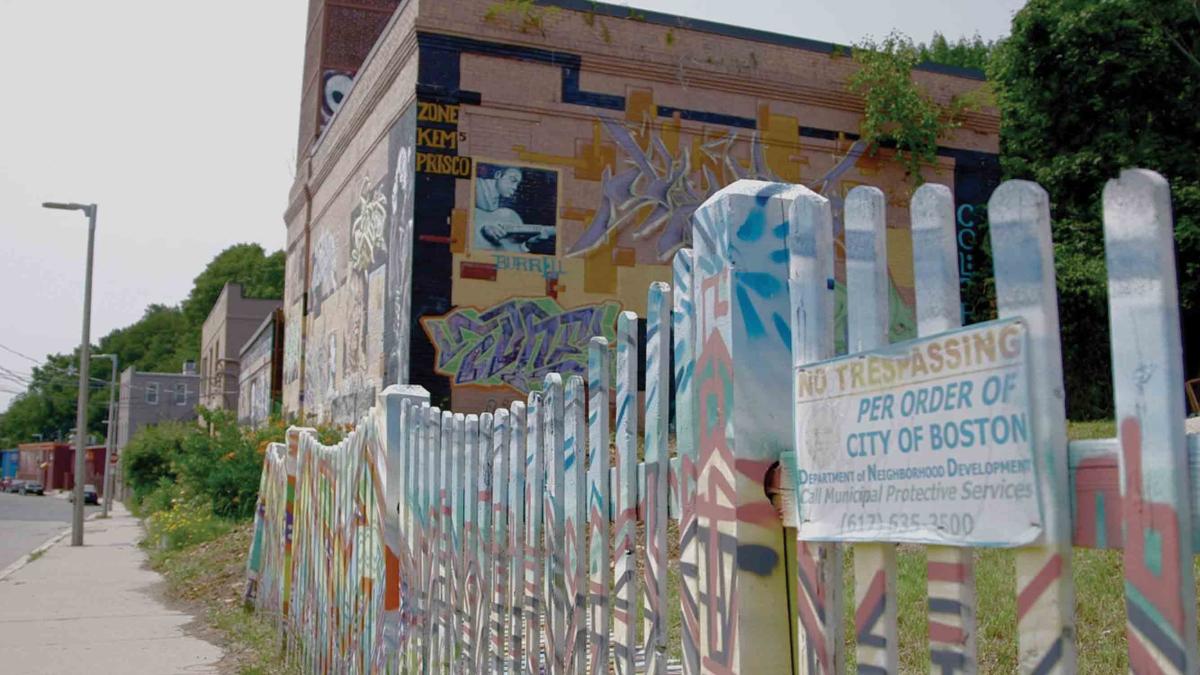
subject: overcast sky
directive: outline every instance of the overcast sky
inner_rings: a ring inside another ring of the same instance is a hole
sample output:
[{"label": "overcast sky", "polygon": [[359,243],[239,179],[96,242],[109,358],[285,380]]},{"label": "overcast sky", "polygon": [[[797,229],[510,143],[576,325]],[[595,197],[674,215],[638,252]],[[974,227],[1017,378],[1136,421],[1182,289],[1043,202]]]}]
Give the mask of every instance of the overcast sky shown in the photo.
[{"label": "overcast sky", "polygon": [[[85,218],[79,213],[41,210],[43,200],[99,203],[93,309],[92,340],[138,319],[149,303],[176,304],[190,291],[192,280],[218,251],[236,242],[258,242],[271,251],[282,247],[285,235],[282,213],[293,176],[307,1],[303,0],[107,0],[0,0],[0,62],[10,64],[8,96],[0,107],[0,366],[28,374],[32,363],[9,349],[41,361],[47,353],[71,351],[79,342],[86,243]],[[978,33],[988,40],[1007,34],[1011,17],[1024,0],[841,0],[835,3],[794,0],[639,0],[620,4],[846,44],[898,30],[924,42],[937,30],[951,37]],[[18,386],[0,379],[0,410],[6,408]]]}]

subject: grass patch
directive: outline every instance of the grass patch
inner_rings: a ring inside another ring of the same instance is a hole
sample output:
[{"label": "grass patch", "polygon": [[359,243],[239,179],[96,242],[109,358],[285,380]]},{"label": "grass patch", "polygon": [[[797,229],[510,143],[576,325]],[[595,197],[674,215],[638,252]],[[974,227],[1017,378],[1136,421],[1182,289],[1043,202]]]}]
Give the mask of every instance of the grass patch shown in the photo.
[{"label": "grass patch", "polygon": [[36,550],[29,555],[28,562],[33,562],[43,557],[48,549],[40,549]]},{"label": "grass patch", "polygon": [[279,631],[269,619],[243,608],[242,597],[245,585],[245,559],[251,540],[252,523],[229,525],[225,532],[208,541],[180,548],[155,551],[150,554],[151,566],[166,577],[168,595],[173,599],[198,607],[200,617],[220,634],[227,654],[225,663],[231,663],[235,671],[246,675],[298,674],[298,668],[284,663],[280,656]]},{"label": "grass patch", "polygon": [[1080,422],[1074,421],[1068,421],[1067,428],[1069,439],[1074,440],[1097,439],[1114,438],[1116,435],[1115,420],[1097,420]]}]

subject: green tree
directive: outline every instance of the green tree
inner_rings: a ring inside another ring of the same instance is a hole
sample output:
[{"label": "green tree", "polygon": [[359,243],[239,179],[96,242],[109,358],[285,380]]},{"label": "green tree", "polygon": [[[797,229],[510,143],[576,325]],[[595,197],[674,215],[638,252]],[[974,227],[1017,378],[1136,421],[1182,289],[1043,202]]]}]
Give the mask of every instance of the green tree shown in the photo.
[{"label": "green tree", "polygon": [[[219,253],[194,280],[194,286],[186,299],[177,307],[156,304],[148,307],[140,320],[103,336],[92,352],[117,354],[121,370],[131,366],[142,371],[179,372],[184,361],[197,359],[201,327],[226,282],[241,283],[246,297],[281,298],[284,290],[284,254],[281,250],[268,255],[258,244],[236,244]],[[64,440],[74,431],[77,394],[77,377],[72,373],[78,362],[77,350],[71,354],[53,354],[27,372],[4,373],[9,383],[27,388],[0,417],[0,443],[7,447],[41,438],[47,440]],[[102,436],[105,432],[111,369],[111,361],[95,358],[90,365],[92,393],[89,402],[89,432]]]},{"label": "green tree", "polygon": [[972,103],[966,99],[954,100],[949,107],[943,108],[918,86],[912,77],[912,71],[923,59],[920,51],[908,37],[893,33],[880,42],[865,40],[854,48],[853,56],[860,68],[849,78],[848,87],[850,91],[861,96],[864,102],[864,112],[860,127],[860,137],[868,146],[868,153],[874,154],[881,148],[893,148],[896,159],[915,182],[921,182],[921,167],[936,162],[937,140],[959,125],[958,118]]},{"label": "green tree", "polygon": [[[1031,0],[1014,18],[1012,36],[997,48],[988,67],[1002,113],[1001,158],[1006,176],[1038,181],[1051,196],[1069,414],[1078,420],[1112,415],[1111,380],[1108,351],[1094,346],[1107,343],[1108,327],[1101,203],[1102,187],[1124,167],[1142,167],[1157,171],[1170,180],[1175,214],[1176,246],[1185,346],[1200,341],[1200,165],[1195,158],[1200,147],[1200,61],[1200,10],[1195,0]],[[1200,371],[1200,349],[1189,352],[1188,372]]]},{"label": "green tree", "polygon": [[970,38],[961,37],[957,40],[952,42],[939,32],[935,32],[929,44],[921,44],[917,46],[918,55],[921,61],[982,71],[986,70],[991,55],[998,43],[983,40],[977,33]]},{"label": "green tree", "polygon": [[[33,367],[28,374],[17,371],[14,377],[26,383],[26,391],[15,398],[0,419],[0,445],[7,447],[38,440],[66,440],[75,432],[78,389],[78,375],[75,369],[78,362],[77,349],[74,355],[58,354],[48,356],[44,363]],[[107,415],[111,362],[101,359],[93,359],[90,376],[91,383],[88,410],[88,433],[103,437]]]},{"label": "green tree", "polygon": [[148,306],[140,320],[124,328],[117,329],[100,339],[99,347],[102,352],[117,354],[121,369],[133,367],[140,371],[155,372],[180,372],[183,360],[182,355],[187,346],[185,338],[190,326],[180,308],[156,304]]},{"label": "green tree", "polygon": [[283,298],[285,271],[285,255],[282,250],[269,255],[258,244],[237,244],[220,252],[194,280],[192,289],[188,296],[181,304],[181,309],[189,328],[179,352],[180,360],[195,359],[199,353],[200,330],[226,282],[242,284],[244,296],[251,298]]}]

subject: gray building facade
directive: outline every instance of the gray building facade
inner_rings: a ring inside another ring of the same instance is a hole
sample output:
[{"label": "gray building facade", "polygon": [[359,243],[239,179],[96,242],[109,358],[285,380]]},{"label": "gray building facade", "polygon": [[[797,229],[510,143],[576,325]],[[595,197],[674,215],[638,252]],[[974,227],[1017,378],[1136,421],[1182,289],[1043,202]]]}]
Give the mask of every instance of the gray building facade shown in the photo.
[{"label": "gray building facade", "polygon": [[202,327],[200,358],[200,403],[208,408],[238,412],[240,357],[241,350],[250,340],[271,313],[282,307],[282,299],[260,299],[244,298],[241,284],[226,283]]},{"label": "gray building facade", "polygon": [[238,423],[257,428],[267,423],[272,413],[277,413],[281,402],[283,322],[283,313],[280,308],[269,314],[255,333],[242,348],[239,355],[239,380]]},{"label": "gray building facade", "polygon": [[117,422],[116,446],[119,452],[142,427],[166,421],[194,421],[199,400],[200,377],[195,371],[194,363],[188,362],[181,373],[140,372],[131,367],[121,372]]}]

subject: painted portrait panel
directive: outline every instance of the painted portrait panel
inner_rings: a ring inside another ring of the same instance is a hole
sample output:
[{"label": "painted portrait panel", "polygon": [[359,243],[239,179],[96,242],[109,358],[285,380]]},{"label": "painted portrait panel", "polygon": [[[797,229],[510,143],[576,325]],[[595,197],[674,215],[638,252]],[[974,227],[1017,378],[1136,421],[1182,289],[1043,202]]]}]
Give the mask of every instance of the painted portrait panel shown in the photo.
[{"label": "painted portrait panel", "polygon": [[554,255],[556,251],[556,229],[558,206],[559,174],[557,170],[527,166],[476,161],[472,188],[472,248],[479,251],[547,255]]}]

